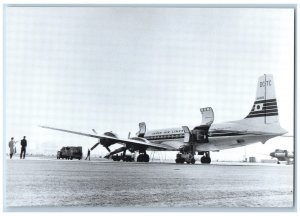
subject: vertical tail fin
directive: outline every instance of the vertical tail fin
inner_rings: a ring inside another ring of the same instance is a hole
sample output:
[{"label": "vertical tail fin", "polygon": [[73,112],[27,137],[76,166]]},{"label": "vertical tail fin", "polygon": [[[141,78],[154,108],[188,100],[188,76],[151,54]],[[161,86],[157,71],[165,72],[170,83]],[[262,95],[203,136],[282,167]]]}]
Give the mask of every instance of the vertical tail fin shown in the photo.
[{"label": "vertical tail fin", "polygon": [[250,112],[245,118],[246,119],[251,119],[255,120],[260,123],[269,124],[276,123],[279,121],[278,116],[278,110],[276,98],[275,93],[274,83],[273,76],[270,74],[264,75],[260,77],[259,76],[257,87],[256,98]]}]

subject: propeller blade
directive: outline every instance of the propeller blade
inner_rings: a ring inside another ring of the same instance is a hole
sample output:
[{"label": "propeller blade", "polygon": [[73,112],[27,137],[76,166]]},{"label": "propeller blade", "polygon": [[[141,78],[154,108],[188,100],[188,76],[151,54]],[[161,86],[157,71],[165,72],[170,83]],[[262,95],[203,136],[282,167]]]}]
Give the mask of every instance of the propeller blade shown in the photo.
[{"label": "propeller blade", "polygon": [[97,147],[100,143],[100,142],[96,143],[91,149],[92,150]]},{"label": "propeller blade", "polygon": [[91,130],[96,134],[97,134],[96,130],[94,129]]},{"label": "propeller blade", "polygon": [[111,151],[106,145],[105,147],[110,153]]},{"label": "propeller blade", "polygon": [[123,152],[123,153],[122,157],[123,155],[123,161],[126,155],[126,152],[127,148],[125,146]]},{"label": "propeller blade", "polygon": [[129,140],[130,138],[131,132],[129,132],[128,137]]},{"label": "propeller blade", "polygon": [[106,154],[108,155],[104,156],[104,158],[109,159],[111,155],[110,154]]}]

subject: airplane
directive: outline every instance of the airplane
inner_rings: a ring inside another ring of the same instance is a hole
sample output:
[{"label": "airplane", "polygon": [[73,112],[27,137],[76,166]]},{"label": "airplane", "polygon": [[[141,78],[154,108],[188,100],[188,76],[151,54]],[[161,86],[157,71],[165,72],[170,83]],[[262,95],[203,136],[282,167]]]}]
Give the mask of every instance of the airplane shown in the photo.
[{"label": "airplane", "polygon": [[290,153],[286,150],[276,149],[275,151],[270,153],[270,156],[273,158],[275,158],[279,161],[276,163],[280,164],[280,161],[287,161],[287,164],[291,164],[291,159],[294,159],[294,154],[292,153]]},{"label": "airplane", "polygon": [[[213,124],[214,118],[214,113],[212,107],[201,108],[202,120],[201,124],[191,129],[187,126],[172,128],[153,130],[146,130],[146,126],[145,122],[139,123],[139,130],[134,137],[122,138],[113,132],[106,132],[102,135],[98,135],[93,128],[95,134],[91,134],[51,127],[43,126],[39,127],[90,137],[97,138],[98,142],[90,149],[92,150],[100,144],[108,150],[107,158],[111,157],[116,154],[123,152],[124,157],[127,150],[131,152],[138,152],[137,162],[149,162],[149,156],[146,151],[178,151],[175,161],[177,163],[182,163],[195,164],[195,154],[202,155],[200,162],[207,165],[211,163],[210,152],[240,147],[259,142],[263,143],[272,138],[283,135],[287,133],[280,125],[279,121],[277,104],[274,85],[273,75],[269,74],[264,74],[258,78],[256,97],[249,114],[244,118],[240,120],[227,122],[223,123]],[[121,147],[111,152],[109,147],[115,144],[121,144]]]}]

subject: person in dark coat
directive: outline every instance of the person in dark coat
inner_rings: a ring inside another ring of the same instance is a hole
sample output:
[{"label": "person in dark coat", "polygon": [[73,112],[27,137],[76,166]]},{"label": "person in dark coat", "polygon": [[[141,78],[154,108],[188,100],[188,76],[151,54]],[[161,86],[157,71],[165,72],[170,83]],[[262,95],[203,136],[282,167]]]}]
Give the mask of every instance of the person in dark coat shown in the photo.
[{"label": "person in dark coat", "polygon": [[21,141],[21,148],[20,159],[22,159],[22,155],[24,160],[25,158],[27,144],[26,136],[24,136],[24,137]]},{"label": "person in dark coat", "polygon": [[90,149],[88,149],[88,151],[87,156],[85,160],[87,160],[88,157],[90,161]]}]

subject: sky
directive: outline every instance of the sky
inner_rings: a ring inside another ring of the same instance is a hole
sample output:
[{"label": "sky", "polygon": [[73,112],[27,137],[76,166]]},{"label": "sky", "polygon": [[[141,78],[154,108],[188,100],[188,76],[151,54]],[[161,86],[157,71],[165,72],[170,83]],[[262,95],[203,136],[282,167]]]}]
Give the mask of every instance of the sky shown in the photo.
[{"label": "sky", "polygon": [[[135,134],[138,130],[138,122],[146,122],[148,129],[179,127],[183,125],[197,125],[201,123],[200,108],[210,106],[214,109],[215,123],[242,119],[248,114],[255,99],[256,87],[258,76],[273,73],[281,126],[293,135],[294,109],[294,13],[293,9],[225,8],[167,8],[127,7],[6,7],[4,17],[4,97],[5,111],[4,141],[6,145],[12,136],[19,141],[25,134],[28,141],[28,153],[54,154],[63,146],[83,146],[84,154],[97,140],[92,138],[43,129],[38,125],[44,125],[88,133],[95,129],[99,134],[112,130],[122,137],[127,137],[128,133]],[[213,160],[241,160],[243,155],[270,158],[266,155],[278,148],[293,151],[293,139],[280,137],[270,140],[265,144],[255,144],[242,148],[221,151],[212,154]],[[91,155],[104,155],[108,152],[102,147],[97,147]]]}]

